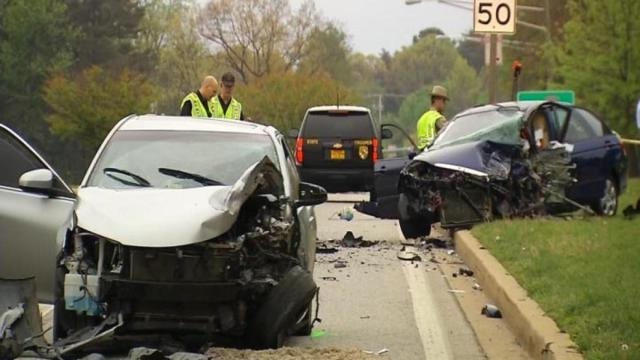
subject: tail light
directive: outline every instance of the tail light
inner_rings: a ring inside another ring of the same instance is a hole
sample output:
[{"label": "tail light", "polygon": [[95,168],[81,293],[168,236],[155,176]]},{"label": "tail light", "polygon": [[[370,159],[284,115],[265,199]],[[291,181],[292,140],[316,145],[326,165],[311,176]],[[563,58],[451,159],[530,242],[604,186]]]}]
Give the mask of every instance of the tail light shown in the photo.
[{"label": "tail light", "polygon": [[373,152],[372,157],[374,162],[377,162],[379,159],[379,140],[376,138],[372,138],[372,142]]},{"label": "tail light", "polygon": [[303,150],[304,139],[299,137],[298,137],[296,141],[296,149],[295,153],[296,163],[298,165],[302,165],[304,157]]}]

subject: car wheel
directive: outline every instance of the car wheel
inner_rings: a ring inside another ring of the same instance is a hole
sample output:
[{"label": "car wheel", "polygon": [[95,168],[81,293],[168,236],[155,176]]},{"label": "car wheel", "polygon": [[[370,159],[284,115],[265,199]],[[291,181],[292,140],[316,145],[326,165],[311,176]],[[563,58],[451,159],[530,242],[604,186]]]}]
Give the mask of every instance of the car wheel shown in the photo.
[{"label": "car wheel", "polygon": [[275,287],[271,289],[265,300],[251,321],[247,330],[247,340],[255,349],[278,348],[282,346],[289,330],[293,328],[297,320],[301,319],[303,314],[307,310],[317,291],[317,287],[310,273],[299,266],[294,266]]},{"label": "car wheel", "polygon": [[431,227],[432,223],[431,219],[417,215],[409,208],[409,201],[406,195],[403,192],[399,197],[398,203],[399,221],[400,227],[404,237],[407,239],[413,239],[430,235]]},{"label": "car wheel", "polygon": [[604,216],[612,216],[616,215],[617,211],[618,203],[618,190],[616,185],[614,179],[610,177],[606,181],[604,194],[600,200],[596,204],[595,209],[598,214]]}]

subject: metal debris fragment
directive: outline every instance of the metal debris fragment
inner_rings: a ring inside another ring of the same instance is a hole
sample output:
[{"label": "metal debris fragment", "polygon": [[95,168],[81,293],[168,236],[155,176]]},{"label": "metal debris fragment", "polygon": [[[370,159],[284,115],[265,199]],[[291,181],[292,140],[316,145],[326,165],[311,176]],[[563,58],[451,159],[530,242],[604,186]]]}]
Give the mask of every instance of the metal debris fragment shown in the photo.
[{"label": "metal debris fragment", "polygon": [[400,251],[399,251],[397,255],[398,259],[405,261],[422,261],[422,260],[419,254],[412,251],[402,250]]},{"label": "metal debris fragment", "polygon": [[485,304],[481,311],[481,314],[487,316],[485,317],[494,318],[502,318],[502,314],[498,307],[494,305],[490,304]]},{"label": "metal debris fragment", "polygon": [[474,276],[474,272],[468,268],[464,267],[461,267],[459,270],[459,274],[462,275],[470,277]]}]

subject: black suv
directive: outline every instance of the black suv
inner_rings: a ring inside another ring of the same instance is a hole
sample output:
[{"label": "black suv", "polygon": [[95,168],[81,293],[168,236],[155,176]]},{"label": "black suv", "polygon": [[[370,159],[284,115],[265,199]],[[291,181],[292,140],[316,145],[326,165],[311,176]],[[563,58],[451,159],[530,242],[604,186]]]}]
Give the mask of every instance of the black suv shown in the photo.
[{"label": "black suv", "polygon": [[381,130],[372,117],[369,109],[363,107],[347,106],[322,106],[308,109],[299,131],[294,129],[289,135],[296,138],[295,154],[297,166],[303,181],[321,185],[330,192],[369,191],[373,189],[373,177],[375,164],[380,158],[381,151],[380,136]]}]

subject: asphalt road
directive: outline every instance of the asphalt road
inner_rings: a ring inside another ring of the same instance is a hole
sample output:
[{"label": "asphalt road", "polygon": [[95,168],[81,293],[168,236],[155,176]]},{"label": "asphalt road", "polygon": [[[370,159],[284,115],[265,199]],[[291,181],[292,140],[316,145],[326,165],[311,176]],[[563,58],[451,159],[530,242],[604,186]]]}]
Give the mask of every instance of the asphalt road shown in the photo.
[{"label": "asphalt road", "polygon": [[[353,205],[351,201],[361,199],[354,195],[331,195],[332,201],[317,208],[319,242],[341,239],[347,231],[352,231],[355,236],[363,236],[365,240],[380,241],[378,245],[366,248],[340,248],[336,254],[318,254],[315,273],[316,280],[320,287],[320,317],[323,321],[315,327],[319,336],[291,338],[289,344],[293,346],[335,347],[355,347],[375,352],[387,349],[386,357],[396,359],[484,359],[486,356],[441,272],[432,270],[434,266],[425,259],[420,262],[401,261],[396,257],[404,240],[395,221],[380,220],[355,212],[353,221],[340,220],[336,214]],[[347,268],[336,268],[335,264],[341,261],[346,262]]]}]

